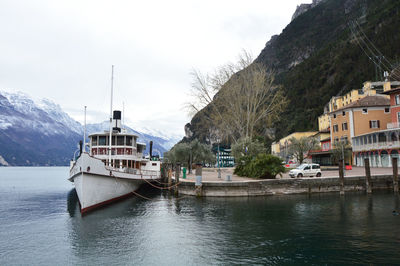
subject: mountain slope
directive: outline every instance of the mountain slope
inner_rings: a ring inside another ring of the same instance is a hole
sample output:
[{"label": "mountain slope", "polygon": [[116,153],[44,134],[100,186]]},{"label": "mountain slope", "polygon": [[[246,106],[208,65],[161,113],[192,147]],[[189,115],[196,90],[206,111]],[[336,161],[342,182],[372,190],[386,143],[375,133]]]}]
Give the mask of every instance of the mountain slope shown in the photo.
[{"label": "mountain slope", "polygon": [[[275,138],[279,138],[295,131],[317,130],[317,118],[323,111],[323,107],[332,96],[345,93],[353,89],[361,88],[364,81],[375,80],[376,73],[374,65],[357,43],[369,38],[391,62],[393,67],[399,63],[400,53],[400,34],[398,30],[400,26],[400,1],[380,0],[324,0],[299,15],[278,35],[272,37],[256,60],[267,68],[273,70],[276,76],[275,82],[281,84],[289,103],[280,120],[274,122]],[[207,141],[207,123],[204,123],[208,111],[206,107],[193,117],[191,123],[186,125],[190,138],[198,138],[203,141]],[[357,22],[359,26],[357,39],[352,36],[348,22]],[[363,32],[368,37],[362,36]]]}]

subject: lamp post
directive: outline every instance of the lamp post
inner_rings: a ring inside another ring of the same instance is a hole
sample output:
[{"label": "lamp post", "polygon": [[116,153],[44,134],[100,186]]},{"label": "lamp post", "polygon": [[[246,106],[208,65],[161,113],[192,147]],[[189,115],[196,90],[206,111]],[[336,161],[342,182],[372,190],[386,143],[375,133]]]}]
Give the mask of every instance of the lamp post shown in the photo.
[{"label": "lamp post", "polygon": [[218,141],[218,178],[221,178],[221,174],[220,163],[220,144]]}]

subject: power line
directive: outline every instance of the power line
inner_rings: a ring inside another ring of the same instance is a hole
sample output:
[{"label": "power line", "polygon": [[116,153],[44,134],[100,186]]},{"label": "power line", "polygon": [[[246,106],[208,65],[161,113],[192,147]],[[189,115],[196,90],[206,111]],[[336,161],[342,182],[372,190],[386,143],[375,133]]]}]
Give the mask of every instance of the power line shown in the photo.
[{"label": "power line", "polygon": [[[348,23],[351,32],[355,40],[366,56],[374,63],[375,67],[376,68],[390,72],[392,72],[393,65],[387,59],[364,33],[359,25],[352,21]],[[395,73],[392,73],[392,77],[393,76],[399,80],[400,80],[400,76]],[[370,44],[367,43],[362,36],[358,36],[360,31]],[[361,43],[361,42],[365,45],[365,49]],[[360,30],[356,29],[357,25]],[[383,62],[382,59],[387,62],[387,63]],[[372,46],[373,48],[369,47]],[[369,52],[365,51],[368,50]]]}]

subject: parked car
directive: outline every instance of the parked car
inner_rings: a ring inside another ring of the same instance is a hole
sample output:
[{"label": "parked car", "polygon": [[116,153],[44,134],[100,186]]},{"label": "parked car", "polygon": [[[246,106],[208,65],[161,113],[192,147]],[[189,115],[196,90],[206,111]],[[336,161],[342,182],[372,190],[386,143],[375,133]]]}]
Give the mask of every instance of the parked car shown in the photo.
[{"label": "parked car", "polygon": [[302,164],[296,168],[289,171],[289,176],[292,177],[290,178],[307,176],[314,177],[312,176],[321,177],[322,173],[319,164]]}]

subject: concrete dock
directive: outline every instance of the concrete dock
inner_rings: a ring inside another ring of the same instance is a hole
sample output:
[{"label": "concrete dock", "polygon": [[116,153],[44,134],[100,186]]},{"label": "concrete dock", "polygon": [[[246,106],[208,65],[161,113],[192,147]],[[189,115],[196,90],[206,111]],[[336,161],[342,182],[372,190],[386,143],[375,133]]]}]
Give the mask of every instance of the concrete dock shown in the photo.
[{"label": "concrete dock", "polygon": [[[221,178],[218,178],[218,173],[216,168],[203,168],[202,175],[202,183],[200,187],[195,185],[196,176],[194,172],[183,179],[181,174],[179,189],[179,193],[184,195],[203,196],[253,196],[283,194],[315,193],[332,192],[340,192],[339,171],[323,171],[320,178],[314,177],[290,178],[287,173],[276,179],[257,179],[240,177],[233,174],[233,168],[225,168],[221,169]],[[351,170],[347,170],[345,174],[344,191],[366,191],[366,185],[365,169],[362,167],[355,167]],[[393,189],[393,175],[392,168],[371,168],[371,175],[372,189]],[[226,181],[226,175],[231,175],[231,181]]]}]

